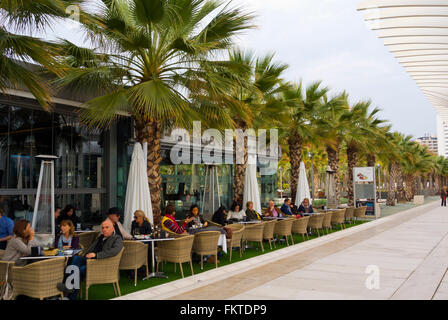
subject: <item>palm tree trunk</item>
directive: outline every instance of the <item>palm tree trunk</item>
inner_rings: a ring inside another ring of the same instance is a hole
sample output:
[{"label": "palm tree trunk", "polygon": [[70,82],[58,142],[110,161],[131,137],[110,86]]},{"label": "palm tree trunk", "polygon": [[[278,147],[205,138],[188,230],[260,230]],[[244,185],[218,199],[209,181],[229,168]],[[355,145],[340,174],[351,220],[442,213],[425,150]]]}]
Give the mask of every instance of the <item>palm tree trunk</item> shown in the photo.
[{"label": "palm tree trunk", "polygon": [[138,120],[135,121],[136,136],[138,142],[142,143],[147,142],[148,144],[147,159],[147,176],[150,189],[154,223],[159,224],[161,220],[161,207],[162,179],[160,173],[160,164],[162,160],[161,149],[162,123],[161,120],[151,119],[147,122]]},{"label": "palm tree trunk", "polygon": [[354,203],[354,194],[353,175],[353,169],[357,166],[358,158],[358,150],[357,146],[353,145],[349,145],[347,148],[348,173],[348,205],[353,207]]},{"label": "palm tree trunk", "polygon": [[405,202],[406,200],[406,196],[403,183],[403,175],[401,165],[398,164],[397,168],[398,172],[397,179],[397,191],[398,195],[397,195],[399,203],[400,202]]},{"label": "palm tree trunk", "polygon": [[369,154],[367,157],[367,166],[370,167],[375,167],[376,159],[375,155],[373,154]]},{"label": "palm tree trunk", "polygon": [[[243,150],[244,154],[243,157],[243,163],[241,164],[236,163],[234,171],[233,192],[234,193],[233,198],[233,202],[238,202],[241,207],[243,201],[244,193],[244,183],[247,164],[248,158],[248,149],[247,145],[248,143],[248,139],[246,135],[244,138],[244,145]],[[237,121],[238,124],[238,128],[245,132],[247,129],[247,125],[241,121]],[[237,145],[235,142],[234,147],[235,155],[237,152]]]},{"label": "palm tree trunk", "polygon": [[314,190],[314,194],[313,196],[316,200],[318,197],[319,192],[318,191],[321,187],[320,179],[319,175],[318,168],[314,167],[313,169],[314,173],[313,171]]},{"label": "palm tree trunk", "polygon": [[397,183],[398,173],[399,175],[398,169],[399,165],[395,162],[390,163],[389,184],[388,195],[386,203],[387,206],[395,206],[395,184]]},{"label": "palm tree trunk", "polygon": [[[300,170],[300,164],[302,160],[302,138],[296,133],[289,137],[288,141],[289,149],[289,153],[291,169],[290,187],[291,193],[291,198],[294,199],[297,192],[297,187]],[[298,205],[300,204],[295,204]]]},{"label": "palm tree trunk", "polygon": [[406,186],[405,193],[406,201],[411,202],[413,199],[414,195],[415,181],[416,179],[414,175],[412,174],[406,174],[405,177]]},{"label": "palm tree trunk", "polygon": [[327,150],[328,162],[329,167],[330,166],[331,170],[335,172],[334,175],[335,186],[336,196],[336,200],[339,204],[340,200],[340,195],[339,174],[339,148],[333,149],[332,147],[328,146],[327,145],[326,152]]}]

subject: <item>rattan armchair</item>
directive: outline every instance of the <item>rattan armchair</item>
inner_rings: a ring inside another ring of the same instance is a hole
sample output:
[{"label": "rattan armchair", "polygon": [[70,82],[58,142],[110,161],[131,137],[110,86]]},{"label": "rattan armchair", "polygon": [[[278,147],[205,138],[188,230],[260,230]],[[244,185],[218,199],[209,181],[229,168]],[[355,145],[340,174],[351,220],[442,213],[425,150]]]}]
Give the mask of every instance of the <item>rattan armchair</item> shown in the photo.
[{"label": "rattan armchair", "polygon": [[343,230],[345,227],[344,223],[345,219],[345,215],[346,209],[344,208],[345,209],[341,209],[334,212],[331,220],[331,224],[334,225],[338,226],[339,225]]},{"label": "rattan armchair", "polygon": [[233,248],[239,248],[240,254],[240,258],[242,255],[242,238],[245,227],[243,225],[242,228],[233,229],[232,238],[228,239],[227,240],[227,247],[230,252],[229,254],[230,262],[232,259],[232,254]]},{"label": "rattan armchair", "polygon": [[312,230],[316,230],[318,234],[319,238],[320,236],[319,230],[321,230],[323,225],[323,221],[325,216],[325,214],[314,214],[310,216],[310,219],[308,224],[308,228],[309,228]]},{"label": "rattan armchair", "polygon": [[[14,261],[1,261],[0,259],[0,287],[3,285],[6,278],[6,272],[9,264],[8,280],[8,283],[12,283],[12,268],[14,267],[15,263]],[[0,258],[1,260],[1,256]]]},{"label": "rattan armchair", "polygon": [[91,285],[98,284],[113,284],[114,291],[116,295],[121,296],[119,284],[119,271],[120,261],[124,251],[123,247],[120,252],[116,256],[108,258],[100,259],[87,259],[86,264],[85,294],[85,299],[88,300],[88,290]]},{"label": "rattan armchair", "polygon": [[122,270],[134,270],[134,286],[138,285],[137,284],[137,271],[140,267],[145,266],[146,268],[146,276],[148,276],[148,245],[137,241],[123,241],[124,251],[120,262],[119,269]]},{"label": "rattan armchair", "polygon": [[234,224],[230,224],[226,225],[226,228],[230,228],[231,230],[235,232],[235,231],[240,230],[244,228],[244,225],[242,224],[236,223],[232,223]]},{"label": "rattan armchair", "polygon": [[246,245],[248,241],[252,242],[256,242],[260,243],[260,246],[262,250],[262,252],[264,252],[263,239],[263,232],[265,224],[266,223],[260,223],[256,224],[248,225],[244,228],[243,237],[243,241]]},{"label": "rattan armchair", "polygon": [[157,271],[160,262],[169,262],[174,264],[179,263],[181,272],[182,278],[184,278],[184,276],[182,264],[189,261],[192,275],[194,275],[191,256],[193,244],[195,236],[191,235],[186,235],[188,236],[179,237],[173,240],[167,241],[162,241],[157,244]]},{"label": "rattan armchair", "polygon": [[269,243],[271,251],[272,249],[272,242],[274,242],[274,247],[276,247],[274,240],[274,230],[277,223],[277,220],[273,220],[265,222],[264,223],[263,236],[263,240],[267,240]]},{"label": "rattan armchair", "polygon": [[308,225],[310,218],[310,216],[308,216],[298,219],[295,220],[292,225],[291,233],[293,234],[297,234],[302,235],[304,241],[305,239],[305,235],[309,238],[307,230]]},{"label": "rattan armchair", "polygon": [[274,233],[277,237],[285,237],[287,245],[289,246],[288,236],[289,238],[290,236],[292,244],[294,245],[294,242],[291,231],[292,229],[292,225],[295,220],[296,219],[286,219],[277,222],[274,228]]},{"label": "rattan armchair", "polygon": [[2,259],[5,252],[5,250],[0,249],[0,261]]},{"label": "rattan armchair", "polygon": [[216,223],[210,220],[206,220],[206,221],[208,224],[208,226],[210,226],[223,227],[223,225]]},{"label": "rattan armchair", "polygon": [[329,229],[333,228],[332,227],[331,223],[333,214],[337,211],[331,211],[333,212],[329,212],[323,213],[324,217],[322,224],[322,229],[326,229],[325,230],[327,234],[329,233]]},{"label": "rattan armchair", "polygon": [[357,219],[361,218],[365,218],[365,215],[367,207],[363,206],[365,207],[359,207],[354,209],[354,217]]},{"label": "rattan armchair", "polygon": [[85,254],[85,250],[88,250],[92,244],[98,236],[99,232],[97,231],[93,231],[89,232],[84,232],[77,235],[79,238],[79,243],[83,248],[84,249],[82,253],[80,254]]},{"label": "rattan armchair", "polygon": [[215,261],[216,269],[218,266],[218,243],[221,233],[218,231],[206,231],[195,234],[192,252],[196,253],[196,254],[200,255],[201,259],[201,271],[203,268],[203,255],[211,255],[215,256]]},{"label": "rattan armchair", "polygon": [[351,223],[353,222],[354,214],[354,212],[355,208],[353,207],[348,207],[347,209],[346,207],[345,216],[345,221],[347,221]]},{"label": "rattan armchair", "polygon": [[55,296],[63,297],[62,292],[57,289],[57,283],[63,282],[65,266],[65,258],[63,257],[48,259],[32,263],[22,267],[13,266],[12,271],[13,297],[15,298],[19,295],[24,295],[33,298],[42,299]]}]

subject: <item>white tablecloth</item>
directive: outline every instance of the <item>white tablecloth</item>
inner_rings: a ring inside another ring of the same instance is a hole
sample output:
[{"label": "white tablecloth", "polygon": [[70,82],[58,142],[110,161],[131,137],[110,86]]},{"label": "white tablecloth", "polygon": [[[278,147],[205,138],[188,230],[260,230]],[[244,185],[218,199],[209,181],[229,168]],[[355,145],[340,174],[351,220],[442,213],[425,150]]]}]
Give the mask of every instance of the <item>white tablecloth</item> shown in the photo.
[{"label": "white tablecloth", "polygon": [[225,234],[221,234],[219,239],[218,242],[218,246],[220,246],[221,247],[223,252],[226,253],[227,253],[227,245],[226,236]]}]

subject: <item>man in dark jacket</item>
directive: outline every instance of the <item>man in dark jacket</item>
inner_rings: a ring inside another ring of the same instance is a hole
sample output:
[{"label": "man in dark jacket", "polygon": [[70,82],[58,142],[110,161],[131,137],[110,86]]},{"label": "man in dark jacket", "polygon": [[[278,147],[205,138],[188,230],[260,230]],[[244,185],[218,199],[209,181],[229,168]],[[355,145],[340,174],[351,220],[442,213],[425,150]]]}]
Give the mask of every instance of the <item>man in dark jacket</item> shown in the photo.
[{"label": "man in dark jacket", "polygon": [[[75,256],[72,261],[71,265],[75,265],[79,267],[81,279],[85,277],[87,260],[88,259],[103,259],[113,257],[120,253],[120,252],[123,247],[123,241],[121,236],[115,234],[114,226],[110,220],[106,220],[101,225],[102,229],[102,233],[92,244],[85,255],[85,257],[79,256]],[[58,289],[64,292],[69,293],[69,298],[74,301],[77,297],[78,289],[70,290],[66,287],[64,283],[58,283]]]}]

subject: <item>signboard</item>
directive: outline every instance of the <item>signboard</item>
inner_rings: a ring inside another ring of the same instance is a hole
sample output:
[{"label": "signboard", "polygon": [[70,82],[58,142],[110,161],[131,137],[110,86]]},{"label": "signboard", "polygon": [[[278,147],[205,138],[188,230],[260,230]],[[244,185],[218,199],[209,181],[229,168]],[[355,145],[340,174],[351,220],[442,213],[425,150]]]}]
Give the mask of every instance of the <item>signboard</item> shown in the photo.
[{"label": "signboard", "polygon": [[375,174],[374,167],[360,167],[358,168],[354,168],[354,179],[355,183],[368,182],[374,182],[375,176]]}]

